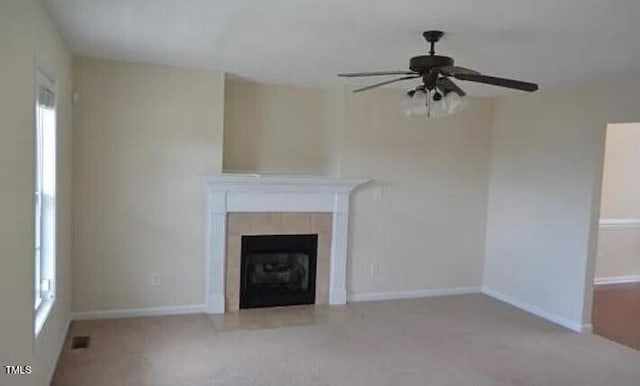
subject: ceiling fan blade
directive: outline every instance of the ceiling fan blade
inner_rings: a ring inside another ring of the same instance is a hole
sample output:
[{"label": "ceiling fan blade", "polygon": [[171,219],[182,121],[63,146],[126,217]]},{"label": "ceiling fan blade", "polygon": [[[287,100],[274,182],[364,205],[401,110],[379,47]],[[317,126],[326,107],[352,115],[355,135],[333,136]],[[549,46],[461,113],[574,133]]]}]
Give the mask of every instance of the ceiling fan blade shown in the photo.
[{"label": "ceiling fan blade", "polygon": [[463,67],[455,66],[448,66],[444,67],[441,67],[440,70],[441,73],[447,76],[453,76],[457,74],[480,74],[479,72],[474,70]]},{"label": "ceiling fan blade", "polygon": [[414,75],[412,76],[407,76],[390,80],[385,81],[354,90],[352,91],[355,93],[364,91],[382,86],[393,83],[401,81],[413,79],[421,77],[418,75]]},{"label": "ceiling fan blade", "polygon": [[452,75],[457,79],[465,81],[469,81],[493,85],[503,87],[525,91],[529,92],[533,92],[538,90],[538,85],[534,83],[527,82],[509,79],[489,76],[477,74],[464,74],[461,73]]},{"label": "ceiling fan blade", "polygon": [[409,71],[381,71],[377,72],[371,72],[349,73],[341,73],[336,76],[343,77],[359,77],[374,76],[397,75],[419,75],[415,72]]},{"label": "ceiling fan blade", "polygon": [[461,97],[465,97],[466,93],[450,79],[445,77],[440,77],[437,82],[437,84],[438,88],[446,94],[450,92],[454,92],[460,96]]}]

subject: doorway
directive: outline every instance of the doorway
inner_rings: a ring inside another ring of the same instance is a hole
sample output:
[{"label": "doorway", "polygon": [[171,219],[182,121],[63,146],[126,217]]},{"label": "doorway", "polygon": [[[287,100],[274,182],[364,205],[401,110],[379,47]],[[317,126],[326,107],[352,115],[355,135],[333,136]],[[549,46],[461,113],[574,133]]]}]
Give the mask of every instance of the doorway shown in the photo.
[{"label": "doorway", "polygon": [[600,218],[598,230],[598,247],[595,270],[593,305],[593,323],[594,333],[627,346],[640,350],[640,123],[625,123],[607,125],[602,185]]}]

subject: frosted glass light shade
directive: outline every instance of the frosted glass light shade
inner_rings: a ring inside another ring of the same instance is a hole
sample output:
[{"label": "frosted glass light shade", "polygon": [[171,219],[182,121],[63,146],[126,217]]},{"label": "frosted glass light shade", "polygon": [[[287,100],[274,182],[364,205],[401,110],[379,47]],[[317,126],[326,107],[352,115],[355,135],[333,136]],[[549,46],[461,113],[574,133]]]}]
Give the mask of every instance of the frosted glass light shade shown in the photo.
[{"label": "frosted glass light shade", "polygon": [[450,92],[445,95],[438,101],[434,100],[432,94],[424,90],[419,89],[405,96],[402,103],[404,112],[408,116],[425,114],[430,118],[440,118],[449,116],[458,112],[465,108],[467,104],[466,98],[460,97],[456,92]]},{"label": "frosted glass light shade", "polygon": [[454,114],[464,109],[468,105],[468,101],[464,98],[459,96],[456,92],[449,92],[443,99],[445,102],[449,115]]},{"label": "frosted glass light shade", "polygon": [[406,95],[403,101],[403,107],[404,111],[407,116],[424,114],[428,112],[427,101],[428,100],[426,92],[422,90],[417,90],[411,95]]}]

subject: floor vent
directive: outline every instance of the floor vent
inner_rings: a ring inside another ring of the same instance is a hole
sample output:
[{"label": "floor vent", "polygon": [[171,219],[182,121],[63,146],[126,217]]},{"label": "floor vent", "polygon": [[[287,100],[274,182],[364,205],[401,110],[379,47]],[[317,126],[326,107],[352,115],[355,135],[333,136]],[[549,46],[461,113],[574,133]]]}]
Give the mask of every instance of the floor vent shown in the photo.
[{"label": "floor vent", "polygon": [[79,349],[85,349],[89,347],[90,341],[90,337],[88,336],[73,336],[71,340],[71,348],[72,350]]}]

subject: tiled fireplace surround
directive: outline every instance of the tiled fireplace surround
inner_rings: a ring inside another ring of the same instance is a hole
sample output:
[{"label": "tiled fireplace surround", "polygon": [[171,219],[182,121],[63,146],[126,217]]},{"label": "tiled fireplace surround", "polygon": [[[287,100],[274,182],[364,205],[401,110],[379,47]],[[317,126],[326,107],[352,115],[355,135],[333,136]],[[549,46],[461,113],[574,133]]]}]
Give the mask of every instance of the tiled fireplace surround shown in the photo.
[{"label": "tiled fireplace surround", "polygon": [[368,180],[348,179],[313,176],[262,175],[234,173],[224,173],[206,177],[207,201],[206,251],[207,255],[206,284],[206,311],[215,315],[239,309],[241,246],[242,235],[301,234],[318,234],[316,280],[316,304],[346,304],[346,276],[348,235],[349,201],[351,191]]},{"label": "tiled fireplace surround", "polygon": [[316,262],[316,304],[329,304],[329,285],[332,217],[330,213],[286,213],[282,212],[270,213],[254,213],[227,213],[227,235],[226,239],[227,245],[225,263],[226,267],[225,284],[225,305],[226,311],[234,311],[239,309],[240,288],[241,246],[241,240],[244,235],[309,234],[318,234],[318,246]]}]

